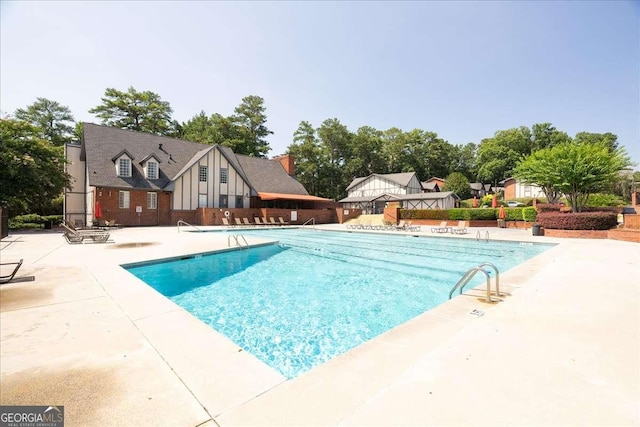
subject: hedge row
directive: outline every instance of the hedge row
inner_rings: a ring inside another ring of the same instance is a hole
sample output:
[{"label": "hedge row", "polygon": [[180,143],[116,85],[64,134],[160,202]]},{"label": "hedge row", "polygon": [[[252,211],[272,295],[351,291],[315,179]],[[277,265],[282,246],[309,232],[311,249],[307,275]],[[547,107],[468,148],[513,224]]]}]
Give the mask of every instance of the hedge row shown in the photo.
[{"label": "hedge row", "polygon": [[[411,210],[400,210],[400,218],[408,220],[465,220],[469,221],[474,220],[497,220],[499,216],[499,209],[495,208],[473,208],[469,209],[463,208],[456,208],[447,210],[435,209]],[[536,218],[536,210],[532,207],[526,207],[524,208],[505,208],[505,220],[510,221],[526,221],[533,222]]]},{"label": "hedge row", "polygon": [[537,221],[542,227],[552,229],[575,230],[607,230],[617,226],[617,214],[613,212],[606,212],[601,211],[597,212],[564,213],[558,212],[546,212],[538,214]]},{"label": "hedge row", "polygon": [[33,229],[44,228],[44,223],[47,221],[51,221],[53,225],[58,225],[62,222],[63,216],[61,215],[49,215],[43,216],[36,214],[29,214],[25,215],[20,215],[9,219],[9,229]]}]

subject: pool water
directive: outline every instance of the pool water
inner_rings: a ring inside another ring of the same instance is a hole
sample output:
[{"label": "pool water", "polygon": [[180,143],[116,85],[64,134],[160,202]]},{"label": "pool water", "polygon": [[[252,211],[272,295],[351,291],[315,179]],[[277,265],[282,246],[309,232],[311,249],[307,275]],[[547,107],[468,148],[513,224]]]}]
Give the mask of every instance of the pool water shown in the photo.
[{"label": "pool water", "polygon": [[483,262],[491,262],[497,266],[501,273],[548,249],[551,245],[511,242],[482,241],[434,237],[415,237],[408,235],[381,235],[294,229],[275,230],[241,230],[242,235],[253,235],[277,240],[281,243],[221,253],[206,254],[159,262],[125,265],[126,269],[207,324],[287,377],[292,378],[446,301],[450,290],[467,270]]}]

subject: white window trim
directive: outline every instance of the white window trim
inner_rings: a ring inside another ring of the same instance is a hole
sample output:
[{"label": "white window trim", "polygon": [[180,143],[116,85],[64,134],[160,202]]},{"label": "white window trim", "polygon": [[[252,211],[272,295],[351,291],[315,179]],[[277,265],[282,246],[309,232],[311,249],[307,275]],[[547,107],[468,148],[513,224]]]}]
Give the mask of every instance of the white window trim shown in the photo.
[{"label": "white window trim", "polygon": [[157,193],[155,192],[147,192],[147,209],[153,210],[157,209]]},{"label": "white window trim", "polygon": [[128,191],[119,191],[119,208],[122,209],[129,209],[130,207],[130,192]]},{"label": "white window trim", "polygon": [[[203,165],[200,165],[198,168],[198,178],[199,182],[208,182],[208,167]],[[202,173],[203,169],[205,173],[204,176],[205,180],[202,180],[203,175]]]},{"label": "white window trim", "polygon": [[[158,179],[159,177],[159,170],[158,163],[154,161],[150,160],[151,161],[147,161],[146,166],[146,174],[148,179]],[[151,176],[149,166],[152,164],[156,165],[155,166],[155,176]]]},{"label": "white window trim", "polygon": [[[117,165],[117,175],[120,177],[131,177],[132,173],[132,164],[131,159],[125,156],[118,158]],[[122,173],[121,162],[123,162],[124,161],[128,163],[128,174],[126,175]]]}]

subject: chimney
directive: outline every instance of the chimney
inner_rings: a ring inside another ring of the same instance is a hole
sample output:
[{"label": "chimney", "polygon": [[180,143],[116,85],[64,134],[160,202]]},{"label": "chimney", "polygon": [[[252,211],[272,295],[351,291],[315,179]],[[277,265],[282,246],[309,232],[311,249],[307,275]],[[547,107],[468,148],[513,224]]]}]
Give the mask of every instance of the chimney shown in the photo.
[{"label": "chimney", "polygon": [[285,154],[285,155],[278,156],[273,158],[272,160],[274,160],[279,161],[287,173],[287,174],[291,176],[295,176],[295,169],[294,158],[293,156],[289,154]]}]

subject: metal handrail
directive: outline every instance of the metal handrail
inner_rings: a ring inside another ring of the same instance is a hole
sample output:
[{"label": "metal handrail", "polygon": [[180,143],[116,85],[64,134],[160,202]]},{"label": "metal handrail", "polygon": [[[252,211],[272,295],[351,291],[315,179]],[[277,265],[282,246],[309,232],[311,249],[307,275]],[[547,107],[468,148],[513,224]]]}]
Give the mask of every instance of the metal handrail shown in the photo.
[{"label": "metal handrail", "polygon": [[[485,242],[488,242],[490,239],[489,235],[489,231],[487,230],[484,238]],[[481,240],[481,235],[480,230],[478,230],[476,236],[476,240],[479,241]]]},{"label": "metal handrail", "polygon": [[186,225],[191,227],[197,230],[198,231],[202,231],[201,229],[193,225],[192,225],[181,219],[177,221],[178,232],[180,232],[180,225]]},{"label": "metal handrail", "polygon": [[487,266],[492,267],[495,272],[496,276],[495,280],[496,296],[500,297],[501,296],[499,289],[499,280],[500,274],[498,269],[494,264],[487,262],[485,262],[477,266],[481,268]]},{"label": "metal handrail", "polygon": [[303,223],[302,225],[303,227],[307,225],[311,222],[314,227],[315,227],[315,217],[313,217]]},{"label": "metal handrail", "polygon": [[[236,246],[238,246],[243,249],[250,247],[244,235],[229,235],[228,238],[228,247],[231,247],[231,238],[233,237],[236,243]],[[244,245],[240,242],[239,238],[241,238],[244,243]]]},{"label": "metal handrail", "polygon": [[[493,264],[485,263],[473,268],[469,269],[458,282],[451,290],[449,294],[449,300],[457,289],[461,295],[463,289],[470,281],[474,277],[476,273],[480,271],[484,273],[487,281],[486,286],[486,298],[487,302],[495,302],[491,296],[490,273],[483,268],[484,265],[490,266],[494,268],[497,273],[497,269]],[[499,297],[499,290],[498,295]]]}]

